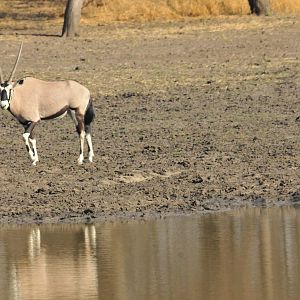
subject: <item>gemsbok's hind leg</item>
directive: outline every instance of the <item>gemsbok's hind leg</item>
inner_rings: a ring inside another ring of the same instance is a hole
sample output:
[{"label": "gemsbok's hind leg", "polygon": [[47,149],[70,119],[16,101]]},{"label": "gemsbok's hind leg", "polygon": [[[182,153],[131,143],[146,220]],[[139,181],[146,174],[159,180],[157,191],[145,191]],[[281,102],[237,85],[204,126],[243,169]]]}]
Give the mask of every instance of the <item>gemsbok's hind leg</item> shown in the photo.
[{"label": "gemsbok's hind leg", "polygon": [[94,154],[92,142],[91,131],[91,124],[95,117],[95,114],[93,106],[91,99],[85,113],[84,120],[85,127],[86,139],[88,147],[88,158],[91,163],[93,160]]},{"label": "gemsbok's hind leg", "polygon": [[73,110],[75,109],[70,109],[69,108],[68,113],[75,125],[77,133],[78,133],[80,140],[80,155],[78,159],[78,164],[82,164],[83,162],[84,157],[83,154],[84,142],[84,138],[85,134],[83,128],[84,130],[83,116],[78,113],[78,111]]},{"label": "gemsbok's hind leg", "polygon": [[70,117],[74,123],[76,128],[77,131],[77,129],[78,123],[76,119],[75,112],[74,110],[69,109],[67,112]]},{"label": "gemsbok's hind leg", "polygon": [[85,126],[86,130],[86,139],[88,147],[88,158],[90,162],[93,162],[94,153],[92,143],[91,132],[90,128],[91,130],[90,124],[89,126]]},{"label": "gemsbok's hind leg", "polygon": [[84,116],[77,111],[75,113],[76,120],[78,125],[76,127],[80,140],[80,154],[78,159],[78,163],[81,164],[83,163],[84,157],[84,143],[85,139],[84,122]]},{"label": "gemsbok's hind leg", "polygon": [[91,124],[94,119],[95,115],[93,105],[91,100],[90,100],[83,116],[82,112],[81,114],[79,109],[69,109],[68,112],[69,115],[73,121],[76,127],[76,129],[80,139],[80,155],[78,159],[78,163],[82,165],[84,158],[84,140],[86,139],[88,147],[88,158],[91,163],[93,160],[94,154],[91,135]]},{"label": "gemsbok's hind leg", "polygon": [[84,157],[83,150],[84,152],[84,147],[85,133],[84,131],[85,130],[81,131],[79,135],[80,139],[80,155],[78,159],[78,163],[81,164],[83,163]]}]

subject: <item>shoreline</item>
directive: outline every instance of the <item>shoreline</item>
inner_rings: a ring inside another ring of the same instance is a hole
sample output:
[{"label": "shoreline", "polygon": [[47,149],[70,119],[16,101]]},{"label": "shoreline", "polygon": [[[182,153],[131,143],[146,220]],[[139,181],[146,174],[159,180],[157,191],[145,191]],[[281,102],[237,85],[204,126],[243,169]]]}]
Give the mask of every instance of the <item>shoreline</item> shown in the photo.
[{"label": "shoreline", "polygon": [[227,207],[216,209],[211,208],[195,207],[191,209],[178,210],[169,210],[157,212],[142,212],[128,213],[112,212],[104,214],[85,213],[81,215],[70,215],[41,218],[36,218],[25,216],[16,218],[12,217],[2,217],[0,220],[0,226],[11,225],[41,225],[80,224],[96,224],[106,222],[115,222],[140,221],[149,221],[168,218],[179,217],[201,217],[210,214],[229,213],[236,210],[245,209],[253,209],[255,208],[268,209],[276,207],[296,207],[300,205],[300,201],[293,203],[290,200],[285,202],[274,202],[266,204],[261,204],[259,205],[251,203],[245,203],[241,206],[235,205],[231,207]]}]

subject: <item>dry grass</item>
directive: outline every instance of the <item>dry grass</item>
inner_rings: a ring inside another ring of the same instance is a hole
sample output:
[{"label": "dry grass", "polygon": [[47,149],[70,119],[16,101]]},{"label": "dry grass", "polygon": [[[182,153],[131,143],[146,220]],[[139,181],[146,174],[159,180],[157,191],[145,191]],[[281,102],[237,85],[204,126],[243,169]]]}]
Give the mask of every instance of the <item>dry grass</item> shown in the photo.
[{"label": "dry grass", "polygon": [[[83,10],[83,22],[88,23],[107,23],[117,21],[127,21],[131,20],[136,21],[165,20],[180,19],[188,17],[204,17],[224,15],[244,15],[249,13],[249,9],[248,0],[86,0],[87,4]],[[25,27],[29,20],[36,21],[47,21],[51,18],[52,22],[61,22],[63,15],[65,5],[67,0],[6,0],[0,0],[0,18],[4,18],[6,22],[14,23],[17,19],[19,23],[23,22]],[[270,0],[272,5],[272,10],[275,13],[292,14],[300,13],[300,0]]]},{"label": "dry grass", "polygon": [[240,15],[249,13],[249,10],[247,0],[167,0],[102,0],[98,5],[96,9],[91,5],[85,8],[84,13],[84,17],[89,18],[96,19],[103,22],[120,21],[137,20],[142,21],[147,20],[161,20],[180,19],[186,17],[201,17],[224,15]]},{"label": "dry grass", "polygon": [[[187,17],[202,17],[226,15],[242,15],[250,13],[249,9],[248,0],[94,0],[92,5],[87,6],[84,10],[84,17],[90,21],[95,20],[103,22],[137,20],[141,21],[154,20],[162,20],[179,19]],[[271,0],[272,10],[275,13],[300,13],[300,0]]]},{"label": "dry grass", "polygon": [[276,13],[292,14],[296,13],[300,13],[300,1],[298,0],[271,0],[272,10]]}]

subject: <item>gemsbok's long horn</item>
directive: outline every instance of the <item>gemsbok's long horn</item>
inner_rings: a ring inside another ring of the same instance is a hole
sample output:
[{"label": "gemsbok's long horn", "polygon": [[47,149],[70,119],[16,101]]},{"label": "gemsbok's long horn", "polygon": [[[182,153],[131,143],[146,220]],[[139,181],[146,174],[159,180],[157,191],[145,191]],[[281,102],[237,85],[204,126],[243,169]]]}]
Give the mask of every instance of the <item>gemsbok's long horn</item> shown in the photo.
[{"label": "gemsbok's long horn", "polygon": [[3,84],[4,82],[3,73],[1,67],[0,69],[0,84]]},{"label": "gemsbok's long horn", "polygon": [[13,77],[17,67],[21,54],[23,43],[23,41],[20,46],[19,51],[14,67],[12,71],[9,79],[8,82],[12,82]]}]

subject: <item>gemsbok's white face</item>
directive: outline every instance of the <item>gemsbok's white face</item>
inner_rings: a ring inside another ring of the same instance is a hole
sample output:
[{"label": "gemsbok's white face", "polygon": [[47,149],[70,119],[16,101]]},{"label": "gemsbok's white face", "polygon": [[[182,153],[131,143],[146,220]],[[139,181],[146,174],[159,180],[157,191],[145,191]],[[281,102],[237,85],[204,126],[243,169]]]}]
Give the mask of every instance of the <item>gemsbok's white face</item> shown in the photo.
[{"label": "gemsbok's white face", "polygon": [[12,95],[13,85],[12,83],[5,82],[0,84],[0,96],[1,96],[0,100],[0,104],[1,108],[6,110],[7,109],[9,108],[9,103]]}]

